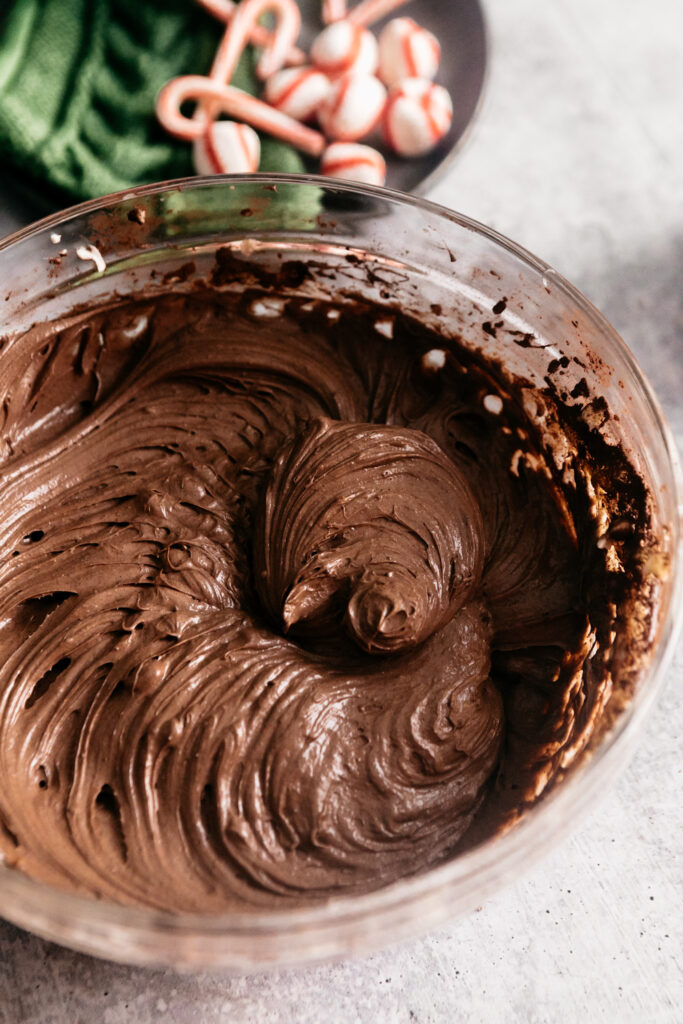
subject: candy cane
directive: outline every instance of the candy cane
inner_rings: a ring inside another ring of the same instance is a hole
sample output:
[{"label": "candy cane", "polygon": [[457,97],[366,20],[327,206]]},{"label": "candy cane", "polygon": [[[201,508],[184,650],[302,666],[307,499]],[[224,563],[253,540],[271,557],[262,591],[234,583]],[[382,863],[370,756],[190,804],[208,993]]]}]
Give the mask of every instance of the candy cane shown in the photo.
[{"label": "candy cane", "polygon": [[327,25],[346,18],[347,16],[347,5],[346,0],[323,0],[322,7],[322,18],[323,24]]},{"label": "candy cane", "polygon": [[188,141],[200,138],[206,130],[206,125],[199,119],[185,117],[181,112],[181,105],[188,101],[207,102],[216,113],[222,113],[288,142],[297,148],[313,156],[320,156],[325,144],[322,134],[297,122],[292,118],[241,90],[199,75],[187,75],[172,80],[164,86],[157,97],[156,112],[161,125],[172,135]]},{"label": "candy cane", "polygon": [[[230,11],[230,19],[213,62],[208,79],[202,76],[182,76],[167,83],[157,98],[156,110],[159,121],[170,133],[187,140],[197,140],[205,135],[209,126],[219,113],[223,112],[288,141],[297,147],[317,155],[323,148],[323,137],[243,92],[228,85],[243,51],[259,18],[267,11],[273,11],[277,18],[276,28],[268,36],[268,44],[263,50],[257,66],[257,73],[266,77],[281,68],[299,32],[300,26],[300,12],[294,0],[244,0]],[[192,119],[185,118],[180,111],[182,103],[193,98],[198,103]],[[221,0],[222,6],[215,6],[211,9],[227,15],[228,9]]]},{"label": "candy cane", "polygon": [[[197,0],[205,10],[219,20],[227,24],[230,22],[237,5],[231,0]],[[251,29],[248,41],[255,46],[264,47],[269,46],[272,40],[272,31],[259,24],[254,24]],[[285,63],[291,66],[303,64],[307,61],[306,54],[296,46],[292,46],[288,52]]]},{"label": "candy cane", "polygon": [[348,20],[358,25],[367,26],[374,23],[405,4],[409,0],[361,0],[347,15]]},{"label": "candy cane", "polygon": [[265,79],[283,66],[288,53],[298,36],[301,25],[301,15],[295,0],[242,0],[233,13],[215,57],[209,77],[226,85],[230,82],[240,57],[249,40],[254,27],[265,12],[273,12],[277,20],[276,27],[270,35],[268,45],[263,47],[255,72],[259,78]]},{"label": "candy cane", "polygon": [[[280,68],[300,29],[300,12],[294,0],[244,0],[239,6],[231,4],[226,29],[214,58],[209,74],[210,79],[222,85],[229,85],[241,55],[248,42],[252,31],[262,14],[269,10],[276,14],[277,22],[275,29],[267,34],[266,42],[257,67],[257,74],[265,68],[267,73]],[[208,100],[198,105],[193,118],[205,131],[217,115],[217,108]],[[228,0],[218,0],[225,5]],[[227,13],[228,6],[221,8]],[[209,1],[216,4],[216,0]]]}]

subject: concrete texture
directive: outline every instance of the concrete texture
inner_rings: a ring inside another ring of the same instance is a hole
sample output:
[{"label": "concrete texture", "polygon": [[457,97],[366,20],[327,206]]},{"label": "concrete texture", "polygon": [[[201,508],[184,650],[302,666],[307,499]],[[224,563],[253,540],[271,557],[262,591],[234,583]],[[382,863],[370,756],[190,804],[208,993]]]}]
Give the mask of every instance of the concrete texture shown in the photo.
[{"label": "concrete texture", "polygon": [[[673,1024],[683,1019],[683,969],[681,755],[683,650],[680,646],[665,693],[651,717],[630,767],[581,829],[519,883],[489,901],[480,911],[427,938],[360,961],[292,973],[233,979],[124,968],[70,953],[0,922],[0,1024],[200,1024],[254,1022],[261,1024],[399,1024],[467,1021],[491,1024],[629,1024]],[[493,49],[488,98],[466,149],[431,197],[488,223],[534,251],[580,287],[620,330],[654,383],[680,444],[683,440],[682,370],[683,366],[683,79],[680,74],[683,9],[673,0],[553,0],[487,0]],[[11,229],[26,213],[7,199],[0,203],[0,233]]]}]

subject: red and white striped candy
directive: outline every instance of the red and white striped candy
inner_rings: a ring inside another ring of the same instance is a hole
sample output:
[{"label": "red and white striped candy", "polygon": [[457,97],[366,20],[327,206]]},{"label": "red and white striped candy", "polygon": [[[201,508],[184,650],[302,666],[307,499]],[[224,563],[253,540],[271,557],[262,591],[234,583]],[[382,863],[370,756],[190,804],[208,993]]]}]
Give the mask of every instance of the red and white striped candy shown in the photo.
[{"label": "red and white striped candy", "polygon": [[378,151],[369,146],[353,142],[333,142],[323,153],[321,160],[321,172],[325,175],[373,185],[383,185],[386,179],[386,164],[384,159]]},{"label": "red and white striped candy", "polygon": [[198,174],[249,173],[257,170],[260,158],[260,141],[256,132],[247,125],[230,121],[217,121],[210,124],[205,134],[194,142],[193,147],[194,166]]},{"label": "red and white striped candy", "polygon": [[379,121],[386,101],[386,90],[380,81],[372,75],[360,74],[353,72],[340,78],[332,84],[330,92],[318,111],[318,119],[324,133],[330,139],[340,141],[355,141],[364,137],[370,133]]},{"label": "red and white striped candy", "polygon": [[183,115],[181,108],[186,102],[207,100],[214,106],[216,115],[222,113],[285,141],[311,155],[319,157],[325,147],[325,139],[321,133],[304,125],[266,103],[235,87],[199,75],[186,75],[170,80],[161,90],[157,98],[156,107],[157,119],[170,134],[192,142],[205,134],[206,128],[200,119]]},{"label": "red and white striped candy", "polygon": [[452,101],[446,89],[427,80],[418,78],[409,78],[390,89],[384,111],[382,126],[385,139],[393,150],[403,156],[417,156],[427,153],[436,146],[449,130],[452,119]]},{"label": "red and white striped candy", "polygon": [[310,54],[313,64],[329,76],[336,76],[344,74],[352,70],[361,73],[374,74],[378,63],[378,46],[375,37],[368,29],[354,24],[347,20],[342,20],[329,25],[317,36],[312,45]]},{"label": "red and white striped candy", "polygon": [[269,77],[265,85],[264,98],[269,104],[299,121],[307,121],[312,118],[330,91],[330,81],[323,72],[313,67],[308,66],[282,69]]},{"label": "red and white striped candy", "polygon": [[437,38],[430,32],[420,26],[412,18],[402,17],[391,20],[382,30],[379,37],[379,76],[385,84],[392,86],[407,78],[434,79],[439,66],[441,49]]}]

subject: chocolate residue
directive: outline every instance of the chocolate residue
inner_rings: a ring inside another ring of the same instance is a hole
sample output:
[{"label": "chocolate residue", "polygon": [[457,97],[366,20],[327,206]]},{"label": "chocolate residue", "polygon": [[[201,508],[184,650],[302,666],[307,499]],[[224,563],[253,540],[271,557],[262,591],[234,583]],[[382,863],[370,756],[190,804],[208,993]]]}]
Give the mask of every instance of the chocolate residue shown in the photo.
[{"label": "chocolate residue", "polygon": [[571,390],[570,394],[572,398],[587,398],[589,395],[589,389],[585,378],[581,378]]},{"label": "chocolate residue", "polygon": [[175,284],[180,284],[191,278],[196,273],[196,267],[194,261],[188,261],[163,275],[162,280],[164,285]]},{"label": "chocolate residue", "polygon": [[145,225],[147,217],[147,210],[143,207],[135,207],[128,212],[127,217],[128,221],[136,223],[139,225]]},{"label": "chocolate residue", "polygon": [[[582,408],[561,409],[548,389],[544,417],[560,426],[567,445],[562,466],[531,413],[523,381],[513,386],[496,367],[405,315],[359,302],[336,307],[281,294],[307,278],[307,267],[292,260],[276,272],[245,264],[220,250],[214,284],[247,277],[242,293],[203,291],[112,303],[10,339],[1,360],[0,499],[0,847],[8,861],[37,878],[115,900],[174,910],[275,909],[376,887],[428,867],[507,826],[562,774],[591,737],[611,692],[617,612],[640,601],[645,634],[655,590],[644,590],[648,497],[620,449],[608,446]],[[596,516],[596,494],[609,485],[614,516]]]}]

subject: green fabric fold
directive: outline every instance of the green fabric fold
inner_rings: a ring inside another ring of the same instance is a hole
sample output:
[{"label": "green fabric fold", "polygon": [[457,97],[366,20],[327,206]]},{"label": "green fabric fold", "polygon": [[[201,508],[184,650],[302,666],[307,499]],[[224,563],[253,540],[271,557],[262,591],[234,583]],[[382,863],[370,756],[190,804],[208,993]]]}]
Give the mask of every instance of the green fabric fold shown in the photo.
[{"label": "green fabric fold", "polygon": [[[173,76],[190,73],[207,74],[224,27],[190,0],[7,0],[0,10],[0,165],[45,195],[46,200],[77,201],[141,184],[193,174],[190,145],[168,137],[155,120],[154,105],[158,90]],[[300,155],[286,144],[262,136],[261,170],[300,172],[304,169]],[[253,51],[247,50],[232,81],[252,94],[258,92]]]}]

